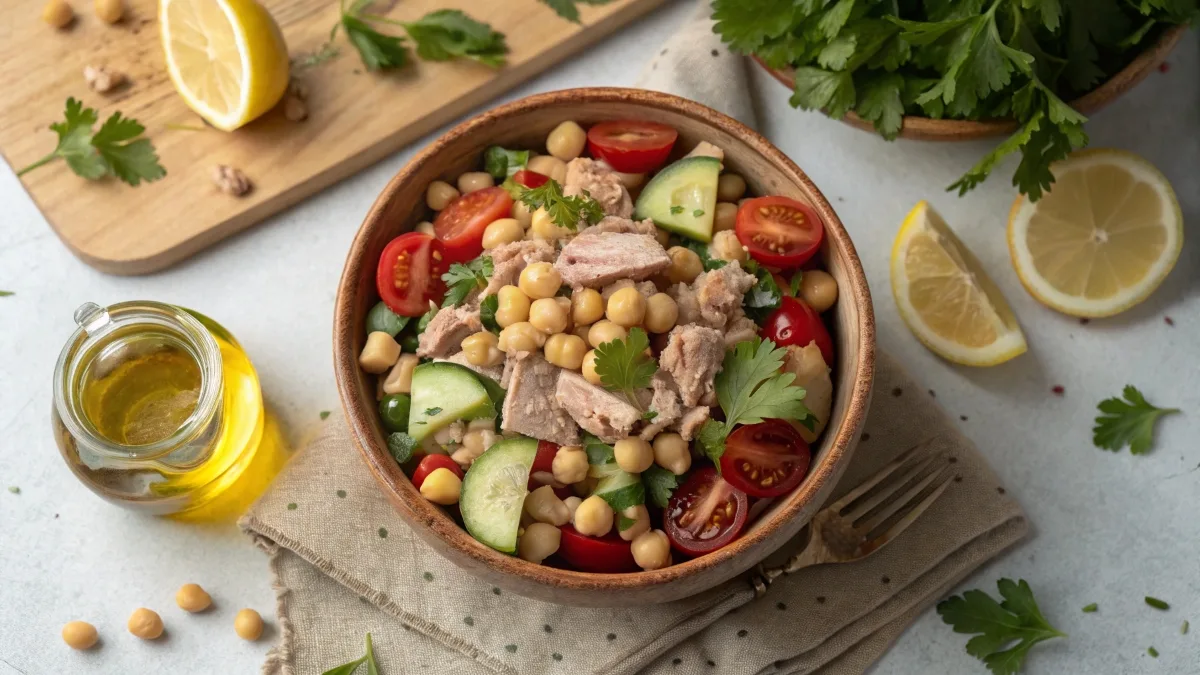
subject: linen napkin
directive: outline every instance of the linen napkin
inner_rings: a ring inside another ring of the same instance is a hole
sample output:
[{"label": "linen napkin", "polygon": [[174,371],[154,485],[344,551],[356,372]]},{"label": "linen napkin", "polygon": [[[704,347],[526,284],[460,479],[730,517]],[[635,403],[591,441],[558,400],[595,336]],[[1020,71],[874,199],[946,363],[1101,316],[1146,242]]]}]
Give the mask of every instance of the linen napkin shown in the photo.
[{"label": "linen napkin", "polygon": [[[924,443],[956,466],[955,480],[937,502],[896,540],[861,562],[806,568],[778,579],[757,600],[748,575],[679,602],[624,609],[563,607],[514,595],[476,579],[439,556],[412,533],[383,496],[360,458],[341,416],[330,418],[319,436],[284,469],[269,492],[241,519],[240,525],[267,552],[278,597],[279,642],[269,655],[263,673],[286,675],[317,673],[361,656],[364,633],[371,632],[382,672],[520,673],[589,675],[727,673],[858,675],[864,672],[920,613],[943,596],[966,575],[1023,537],[1029,526],[1019,506],[1007,496],[983,458],[921,388],[889,356],[878,355],[876,395],[858,448],[832,499],[844,494],[905,450]],[[730,54],[712,32],[705,8],[682,28],[647,68],[642,85],[696,99],[753,126],[754,119],[743,60]],[[803,543],[803,533],[774,557],[784,558]]]}]

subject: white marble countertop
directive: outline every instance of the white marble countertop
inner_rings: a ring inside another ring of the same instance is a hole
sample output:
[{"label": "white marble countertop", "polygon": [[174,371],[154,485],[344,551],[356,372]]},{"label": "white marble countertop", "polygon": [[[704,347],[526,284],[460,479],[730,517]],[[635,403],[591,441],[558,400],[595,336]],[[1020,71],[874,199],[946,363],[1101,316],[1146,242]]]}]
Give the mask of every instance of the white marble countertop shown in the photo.
[{"label": "white marble countertop", "polygon": [[[1033,537],[963,583],[993,592],[999,576],[1023,577],[1033,585],[1046,617],[1072,637],[1037,647],[1026,666],[1029,673],[1195,673],[1200,661],[1200,633],[1179,634],[1185,618],[1200,626],[1200,470],[1200,340],[1200,246],[1193,226],[1176,269],[1150,300],[1118,317],[1084,324],[1039,305],[1022,289],[1009,263],[1003,228],[1014,192],[1007,163],[983,187],[962,199],[942,190],[989,148],[989,143],[892,143],[787,105],[784,89],[756,74],[755,89],[764,133],[800,164],[827,195],[853,235],[874,293],[880,346],[900,358],[932,391],[984,453],[1033,521]],[[137,515],[105,504],[74,480],[59,456],[50,432],[51,374],[58,351],[73,327],[70,314],[83,301],[162,300],[197,308],[224,323],[247,348],[261,374],[265,395],[295,444],[316,425],[319,411],[339,409],[331,364],[330,323],[335,289],[350,240],[377,193],[421,143],[167,272],[140,278],[108,277],[82,264],[61,245],[7,166],[0,171],[0,288],[17,293],[0,300],[0,487],[19,486],[20,495],[0,489],[0,675],[55,673],[254,673],[273,639],[273,630],[257,643],[244,643],[231,631],[232,615],[243,605],[272,616],[274,603],[264,558],[231,524],[199,526]],[[1012,363],[982,371],[952,366],[926,351],[902,325],[889,290],[888,253],[902,217],[921,198],[931,199],[979,257],[1010,300],[1028,336],[1031,351]],[[1093,146],[1119,147],[1139,153],[1160,167],[1175,185],[1190,225],[1200,219],[1200,53],[1194,33],[1174,52],[1169,73],[1157,73],[1088,124]],[[504,98],[578,85],[630,85],[669,32],[691,12],[690,5],[673,4]],[[1153,452],[1140,457],[1097,450],[1089,433],[1097,401],[1117,394],[1127,382],[1139,386],[1150,400],[1185,411],[1160,423]],[[874,668],[876,675],[987,671],[963,650],[966,640],[927,611]],[[140,606],[156,608],[167,621],[168,638],[142,644],[123,628],[131,610]],[[98,625],[104,645],[86,653],[72,652],[59,640],[60,625],[78,617]],[[174,591],[189,580],[203,584],[214,595],[216,611],[187,617],[173,605]],[[1172,603],[1165,614],[1142,604],[1146,594]],[[1084,615],[1079,608],[1095,601],[1100,612]],[[1050,394],[1053,384],[1066,387],[1062,398]],[[1152,644],[1162,656],[1146,656]]]}]

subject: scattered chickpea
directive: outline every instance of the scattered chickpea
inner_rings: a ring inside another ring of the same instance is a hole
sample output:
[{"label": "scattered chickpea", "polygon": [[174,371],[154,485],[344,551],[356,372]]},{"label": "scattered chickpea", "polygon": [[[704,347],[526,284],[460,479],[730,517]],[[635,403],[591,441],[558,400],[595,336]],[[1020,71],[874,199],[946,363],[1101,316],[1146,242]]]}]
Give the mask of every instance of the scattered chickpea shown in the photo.
[{"label": "scattered chickpea", "polygon": [[[49,25],[57,29],[62,29],[68,26],[74,20],[74,12],[70,5],[64,0],[49,0],[43,8],[42,19]],[[64,626],[64,638],[66,629]],[[71,622],[74,623],[83,623],[81,622]]]},{"label": "scattered chickpea", "polygon": [[585,355],[581,368],[581,373],[585,380],[594,385],[601,385],[602,381],[595,367],[595,349],[588,351]]},{"label": "scattered chickpea", "polygon": [[594,289],[584,288],[572,292],[572,317],[576,325],[586,325],[594,323],[604,316],[604,302],[599,292]]},{"label": "scattered chickpea", "polygon": [[467,172],[460,175],[457,181],[457,185],[458,191],[465,195],[480,190],[492,187],[494,186],[494,178],[488,172]]},{"label": "scattered chickpea", "polygon": [[[622,540],[631,541],[651,529],[651,523],[647,507],[643,504],[638,504],[627,508],[615,516],[615,525]],[[620,526],[622,518],[634,521],[627,528],[622,530]]]},{"label": "scattered chickpea", "polygon": [[552,130],[548,136],[546,143],[548,153],[558,159],[565,162],[579,157],[583,151],[586,144],[586,132],[575,121],[564,121]]},{"label": "scattered chickpea", "polygon": [[586,344],[583,339],[575,335],[563,333],[558,333],[549,337],[544,346],[544,355],[547,361],[557,366],[570,370],[581,370],[584,358],[588,350]]},{"label": "scattered chickpea", "polygon": [[70,621],[64,625],[61,632],[62,638],[67,645],[73,649],[80,650],[87,650],[94,646],[98,640],[98,633],[96,629],[92,624],[82,621]]},{"label": "scattered chickpea", "polygon": [[678,246],[669,248],[667,253],[672,262],[665,273],[670,283],[690,283],[703,272],[703,266],[697,253],[685,247]]},{"label": "scattered chickpea", "polygon": [[502,328],[506,328],[516,323],[523,322],[528,320],[531,305],[530,298],[520,288],[510,285],[505,285],[497,293],[497,310],[495,316],[497,322]]},{"label": "scattered chickpea", "polygon": [[651,333],[667,333],[675,326],[678,318],[678,306],[674,299],[666,293],[656,293],[647,299],[647,303],[644,321],[646,330]]},{"label": "scattered chickpea", "polygon": [[264,626],[263,621],[259,613],[252,609],[245,608],[238,611],[234,620],[234,629],[238,636],[245,640],[254,641],[260,637],[263,631]]},{"label": "scattered chickpea", "polygon": [[192,613],[201,612],[207,609],[211,606],[211,597],[199,584],[189,583],[181,586],[176,595],[176,602],[179,607],[184,610]]},{"label": "scattered chickpea", "polygon": [[511,242],[519,241],[525,236],[525,230],[516,218],[502,218],[494,221],[485,228],[482,238],[482,245],[485,250],[490,250]]},{"label": "scattered chickpea", "polygon": [[564,502],[555,494],[552,485],[543,485],[528,494],[524,502],[524,510],[536,521],[556,526],[560,526],[566,524],[571,516]]},{"label": "scattered chickpea", "polygon": [[531,171],[547,176],[561,184],[565,181],[566,173],[566,163],[560,159],[550,155],[539,155],[531,158],[528,162],[526,168]]},{"label": "scattered chickpea", "polygon": [[559,288],[562,284],[561,274],[548,262],[535,262],[526,266],[519,276],[518,287],[531,299],[551,298],[557,294]]},{"label": "scattered chickpea", "polygon": [[838,285],[835,279],[829,273],[822,270],[803,271],[800,286],[800,295],[803,300],[818,313],[826,311],[834,305],[838,296]]},{"label": "scattered chickpea", "polygon": [[145,608],[138,608],[132,614],[127,623],[127,627],[130,633],[139,638],[146,640],[154,640],[161,636],[164,630],[164,626],[160,616],[152,610]]},{"label": "scattered chickpea", "polygon": [[549,335],[561,333],[567,329],[569,319],[569,315],[555,297],[548,297],[536,300],[531,304],[529,312],[529,322],[537,329]]},{"label": "scattered chickpea", "polygon": [[618,440],[614,446],[614,453],[616,462],[621,469],[629,473],[640,473],[648,469],[654,462],[654,454],[650,445],[647,441],[635,436]]},{"label": "scattered chickpea", "polygon": [[734,230],[736,225],[736,215],[739,207],[734,203],[728,202],[718,202],[715,209],[713,229],[714,233],[724,231]]},{"label": "scattered chickpea", "polygon": [[446,208],[448,204],[459,197],[460,193],[458,189],[446,182],[441,180],[431,182],[427,188],[426,193],[426,203],[433,211],[440,211]]},{"label": "scattered chickpea", "polygon": [[575,512],[573,520],[573,525],[578,532],[586,536],[600,537],[605,535],[612,529],[614,522],[614,511],[602,497],[596,495],[592,495],[580,503]]},{"label": "scattered chickpea", "polygon": [[666,534],[661,530],[651,530],[640,535],[632,541],[631,549],[635,562],[646,571],[663,568],[670,564],[670,547]]},{"label": "scattered chickpea", "polygon": [[498,365],[504,361],[504,354],[498,347],[498,336],[488,331],[480,331],[465,338],[460,344],[468,362],[478,367],[489,367]]},{"label": "scattered chickpea", "polygon": [[719,201],[728,202],[734,202],[741,198],[745,193],[747,186],[745,181],[740,175],[732,173],[724,173],[719,176],[717,192]]},{"label": "scattered chickpea", "polygon": [[578,324],[572,328],[571,333],[579,337],[584,341],[585,345],[588,345],[588,336],[591,326],[584,324]]},{"label": "scattered chickpea", "polygon": [[654,460],[658,465],[676,475],[682,475],[689,470],[692,460],[688,444],[679,433],[668,432],[658,434],[653,441],[653,450]]},{"label": "scattered chickpea", "polygon": [[628,334],[625,328],[609,320],[602,320],[593,324],[589,330],[588,335],[588,342],[593,348],[598,347],[602,344],[616,340],[625,340]]},{"label": "scattered chickpea", "polygon": [[646,298],[633,286],[618,289],[609,297],[606,308],[606,316],[608,320],[620,326],[627,328],[641,324],[645,317],[647,304]]},{"label": "scattered chickpea", "polygon": [[431,502],[446,506],[458,503],[461,495],[462,482],[458,475],[449,469],[444,467],[436,469],[428,475],[422,483],[419,490],[422,496]]},{"label": "scattered chickpea", "polygon": [[124,10],[123,0],[94,0],[94,9],[96,16],[106,23],[110,24],[114,24],[121,20]]},{"label": "scattered chickpea", "polygon": [[586,453],[580,446],[563,446],[558,449],[553,459],[552,468],[554,479],[565,485],[573,484],[583,480],[588,476],[589,465]]},{"label": "scattered chickpea", "polygon": [[750,257],[733,230],[725,230],[714,234],[709,247],[709,252],[712,257],[723,260],[744,262]]},{"label": "scattered chickpea", "polygon": [[383,373],[394,365],[400,357],[401,347],[389,333],[382,331],[374,331],[368,335],[366,343],[359,359],[359,363],[363,370],[369,373],[376,374]]},{"label": "scattered chickpea", "polygon": [[561,543],[561,532],[557,527],[544,523],[536,522],[526,527],[518,542],[518,556],[527,561],[539,564],[557,551]]}]

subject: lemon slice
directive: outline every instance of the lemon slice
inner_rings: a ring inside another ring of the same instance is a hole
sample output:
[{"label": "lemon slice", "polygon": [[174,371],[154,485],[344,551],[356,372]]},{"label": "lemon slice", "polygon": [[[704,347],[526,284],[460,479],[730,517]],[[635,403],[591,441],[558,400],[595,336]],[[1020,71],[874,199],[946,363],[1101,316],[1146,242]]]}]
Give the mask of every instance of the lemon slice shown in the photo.
[{"label": "lemon slice", "polygon": [[1052,190],[1035,203],[1018,196],[1009,214],[1008,241],[1013,264],[1024,287],[1040,302],[1061,312],[1080,317],[1112,316],[1141,302],[1162,282],[1178,260],[1183,242],[1183,216],[1169,181],[1147,161],[1128,152],[1106,149],[1080,151],[1051,166],[1056,179]]},{"label": "lemon slice", "polygon": [[922,200],[910,212],[903,222],[894,244],[891,256],[891,283],[899,313],[909,328],[922,343],[943,358],[963,365],[988,366],[1005,362],[1025,352],[1027,348],[1024,336],[1004,297],[983,270],[979,262],[954,234],[939,214]]},{"label": "lemon slice", "polygon": [[161,34],[169,74],[176,89],[191,108],[217,128],[231,131],[262,115],[276,104],[285,92],[289,78],[289,61],[286,46],[279,28],[267,10],[253,0],[161,0],[160,11]]}]

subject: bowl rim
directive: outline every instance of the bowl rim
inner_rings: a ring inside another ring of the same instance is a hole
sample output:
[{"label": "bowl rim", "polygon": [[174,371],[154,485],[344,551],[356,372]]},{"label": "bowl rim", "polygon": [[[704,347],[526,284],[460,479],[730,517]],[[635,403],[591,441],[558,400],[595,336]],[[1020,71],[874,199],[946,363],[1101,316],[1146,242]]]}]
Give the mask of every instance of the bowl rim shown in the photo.
[{"label": "bowl rim", "polygon": [[[381,488],[414,529],[425,528],[459,554],[505,575],[519,577],[539,585],[578,590],[592,589],[633,591],[662,586],[718,567],[763,541],[806,508],[828,481],[836,481],[853,451],[868,408],[874,379],[876,348],[876,328],[869,287],[861,261],[842,222],[820,190],[795,163],[760,134],[732,118],[694,101],[650,90],[610,87],[586,87],[539,93],[497,106],[462,122],[434,140],[399,170],[381,191],[360,226],[349,249],[338,288],[333,325],[333,355],[336,382],[354,443]],[[852,388],[841,424],[832,433],[827,457],[767,520],[717,551],[658,570],[621,573],[591,573],[536,565],[480,544],[441,510],[423,499],[385,449],[374,446],[371,416],[376,410],[363,407],[357,387],[358,365],[353,340],[360,327],[351,323],[357,280],[362,272],[369,231],[379,226],[392,198],[416,174],[432,162],[453,142],[485,131],[497,118],[508,118],[564,103],[631,103],[685,116],[738,138],[804,190],[825,223],[827,237],[845,254],[848,285],[840,293],[858,307],[857,367],[849,379]],[[439,553],[457,563],[447,552],[437,547]]]}]

